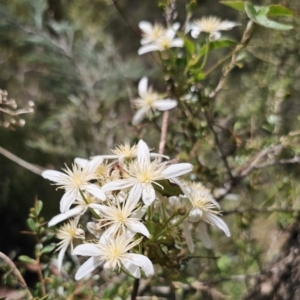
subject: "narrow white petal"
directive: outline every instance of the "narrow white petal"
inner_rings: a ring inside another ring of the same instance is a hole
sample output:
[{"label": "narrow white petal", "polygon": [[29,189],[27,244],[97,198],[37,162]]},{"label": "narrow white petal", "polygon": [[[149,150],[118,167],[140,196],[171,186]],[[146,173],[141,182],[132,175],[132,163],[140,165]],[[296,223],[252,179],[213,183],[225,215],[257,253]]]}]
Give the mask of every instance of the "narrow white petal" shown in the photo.
[{"label": "narrow white petal", "polygon": [[128,180],[124,179],[125,180],[119,180],[113,181],[108,183],[103,186],[102,187],[102,191],[105,192],[117,190],[120,190],[128,188],[134,185],[134,181],[133,183],[132,180]]},{"label": "narrow white petal", "polygon": [[82,206],[77,206],[69,210],[65,213],[60,214],[53,217],[48,223],[48,227],[50,227],[56,225],[56,224],[65,220],[71,217],[79,215],[84,209],[84,207]]},{"label": "narrow white petal", "polygon": [[93,184],[89,184],[83,189],[93,195],[97,198],[101,200],[105,200],[106,198],[106,196],[102,190],[102,189],[97,186],[98,185]]},{"label": "narrow white petal", "polygon": [[138,92],[141,98],[144,99],[147,95],[148,83],[148,79],[147,77],[143,77],[139,82],[138,87]]},{"label": "narrow white petal", "polygon": [[153,108],[154,108],[161,111],[169,110],[177,106],[177,102],[176,100],[164,99],[166,100],[161,100],[155,101],[154,105],[153,103]]},{"label": "narrow white petal", "polygon": [[67,212],[72,204],[76,200],[78,192],[74,189],[69,189],[71,190],[67,190],[65,194],[63,196],[60,202],[60,211],[63,213]]},{"label": "narrow white petal", "polygon": [[139,184],[135,184],[130,191],[128,197],[126,201],[126,207],[131,211],[132,211],[140,199],[142,195],[142,185],[138,183]]},{"label": "narrow white petal", "polygon": [[92,174],[96,172],[97,168],[103,163],[103,158],[98,156],[98,157],[93,158],[91,161],[90,160],[86,166],[86,170],[88,174]]},{"label": "narrow white petal", "polygon": [[196,39],[197,37],[198,39],[198,37],[201,32],[199,29],[193,28],[192,27],[191,36]]},{"label": "narrow white petal", "polygon": [[140,222],[131,220],[129,220],[131,219],[127,220],[126,225],[130,230],[136,233],[140,233],[149,238],[150,234],[146,226]]},{"label": "narrow white petal", "polygon": [[132,218],[141,219],[145,214],[147,212],[148,206],[144,206],[142,207],[139,209],[138,209],[131,214],[131,216]]},{"label": "narrow white petal", "polygon": [[174,39],[171,43],[171,47],[183,47],[184,45],[184,41],[182,40],[183,39],[178,38]]},{"label": "narrow white petal", "polygon": [[193,170],[193,166],[191,164],[187,163],[180,163],[178,164],[174,164],[167,167],[162,173],[163,177],[167,179],[171,178],[175,178],[190,172]]},{"label": "narrow white petal", "polygon": [[134,116],[132,121],[132,125],[136,126],[137,125],[145,118],[146,114],[149,109],[148,107],[143,107],[138,110],[137,111]]},{"label": "narrow white petal", "polygon": [[107,241],[114,235],[115,235],[119,227],[118,224],[113,224],[107,228],[102,234],[99,240],[99,242],[103,244],[107,244]]},{"label": "narrow white petal", "polygon": [[57,264],[58,270],[60,271],[61,269],[64,256],[69,244],[67,242],[60,250],[58,255]]},{"label": "narrow white petal", "polygon": [[144,272],[147,277],[152,275],[154,274],[154,270],[152,262],[150,261],[148,257],[145,256],[140,254],[128,253],[126,259],[123,260],[127,260],[128,257],[130,262],[131,261],[134,264],[140,266],[141,268]]},{"label": "narrow white petal", "polygon": [[230,21],[223,21],[223,23],[222,21],[220,25],[219,25],[217,30],[229,30],[236,26],[240,26],[241,24],[236,22]]},{"label": "narrow white petal", "polygon": [[212,243],[207,231],[207,227],[206,223],[202,222],[197,226],[197,228],[196,233],[198,238],[201,240],[205,248],[210,249],[212,247]]},{"label": "narrow white petal", "polygon": [[75,158],[74,162],[83,169],[86,167],[89,161],[88,159],[80,158]]},{"label": "narrow white petal", "polygon": [[171,41],[173,39],[176,33],[177,32],[172,29],[174,28],[169,28],[166,32],[165,34],[167,38],[169,38]]},{"label": "narrow white petal", "polygon": [[223,231],[228,237],[230,236],[230,232],[228,227],[226,223],[220,218],[212,213],[209,213],[205,214],[205,219],[209,221],[210,223],[215,225]]},{"label": "narrow white petal", "polygon": [[79,245],[74,249],[72,254],[74,255],[91,256],[98,256],[101,254],[99,249],[96,244],[86,243],[88,244],[83,244]]},{"label": "narrow white petal", "polygon": [[119,156],[115,155],[111,154],[113,155],[100,155],[91,157],[91,159],[95,159],[98,158],[100,159],[101,157],[102,161],[104,159],[117,159],[118,157]]},{"label": "narrow white petal", "polygon": [[185,221],[183,223],[183,233],[186,240],[187,245],[190,252],[193,253],[194,251],[194,245],[193,240],[191,235],[191,231],[189,229],[189,223]]},{"label": "narrow white petal", "polygon": [[66,178],[70,178],[67,175],[61,172],[53,170],[47,170],[43,172],[41,174],[44,178],[54,182],[59,182],[66,179]]},{"label": "narrow white petal", "polygon": [[150,184],[145,184],[143,190],[142,197],[144,204],[148,206],[152,204],[152,203],[155,199],[155,191],[151,184],[149,183]]},{"label": "narrow white petal", "polygon": [[75,279],[78,280],[82,279],[84,277],[95,270],[98,266],[102,264],[102,262],[99,258],[95,257],[91,257],[83,264],[82,265],[77,271],[75,275]]},{"label": "narrow white petal", "polygon": [[155,51],[159,51],[160,49],[157,45],[153,44],[148,44],[150,45],[145,45],[139,48],[138,50],[138,54],[140,55],[150,52]]},{"label": "narrow white petal", "polygon": [[217,31],[213,32],[211,32],[209,36],[209,40],[211,41],[215,41],[219,39],[221,37],[221,33]]},{"label": "narrow white petal", "polygon": [[180,24],[181,23],[177,22],[173,24],[172,27],[173,30],[176,31],[180,28]]},{"label": "narrow white petal", "polygon": [[153,32],[153,27],[151,23],[147,21],[140,21],[139,24],[139,28],[143,31],[148,34],[151,34],[152,30]]},{"label": "narrow white petal", "polygon": [[142,140],[141,139],[138,143],[137,157],[138,161],[139,164],[142,165],[145,163],[149,163],[150,161],[150,153],[149,148],[146,143]]}]

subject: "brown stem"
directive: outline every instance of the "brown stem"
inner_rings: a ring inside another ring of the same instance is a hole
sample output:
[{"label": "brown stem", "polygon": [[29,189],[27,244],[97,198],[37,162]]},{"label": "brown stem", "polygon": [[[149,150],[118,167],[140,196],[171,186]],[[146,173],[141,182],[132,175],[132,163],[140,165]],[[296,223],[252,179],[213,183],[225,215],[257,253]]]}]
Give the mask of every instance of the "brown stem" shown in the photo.
[{"label": "brown stem", "polygon": [[0,252],[0,258],[3,259],[12,270],[12,271],[18,279],[21,284],[26,291],[29,298],[30,299],[34,298],[33,297],[23,277],[20,272],[15,265],[11,259],[7,256],[4,253]]},{"label": "brown stem", "polygon": [[138,295],[139,286],[140,282],[140,279],[136,278],[133,285],[133,288],[131,296],[131,300],[136,300]]},{"label": "brown stem", "polygon": [[165,147],[166,143],[167,134],[168,126],[169,112],[168,110],[163,113],[163,117],[161,131],[161,136],[159,146],[159,154],[164,154]]}]

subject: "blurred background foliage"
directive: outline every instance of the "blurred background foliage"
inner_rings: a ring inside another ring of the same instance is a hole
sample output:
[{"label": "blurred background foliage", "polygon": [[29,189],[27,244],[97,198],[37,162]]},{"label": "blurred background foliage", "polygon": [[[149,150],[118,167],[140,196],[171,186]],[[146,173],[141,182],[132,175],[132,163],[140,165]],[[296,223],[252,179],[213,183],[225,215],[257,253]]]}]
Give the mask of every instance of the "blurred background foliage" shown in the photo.
[{"label": "blurred background foliage", "polygon": [[[175,299],[228,299],[241,299],[251,285],[251,280],[279,253],[291,225],[299,220],[300,201],[298,180],[300,143],[299,118],[300,35],[299,24],[300,5],[298,0],[262,0],[253,2],[259,4],[282,4],[294,11],[293,31],[273,31],[259,26],[244,53],[245,57],[228,77],[224,88],[211,103],[216,133],[233,174],[239,178],[231,183],[204,115],[197,107],[198,103],[190,103],[191,110],[196,112],[197,126],[189,122],[179,110],[171,113],[170,128],[166,152],[172,156],[192,163],[195,167],[192,179],[199,180],[214,191],[215,197],[219,199],[232,235],[229,240],[217,231],[212,232],[214,243],[213,250],[207,250],[197,243],[197,254],[221,257],[217,260],[207,259],[193,259],[184,266],[185,283],[180,283],[180,277],[170,277],[167,270],[158,270],[156,281],[145,292]],[[23,116],[27,125],[12,131],[0,127],[0,146],[29,162],[47,168],[60,169],[65,163],[70,164],[75,157],[85,157],[108,152],[115,144],[127,141],[134,142],[143,137],[156,151],[160,133],[152,122],[144,122],[143,126],[132,127],[131,122],[134,111],[129,102],[137,96],[137,83],[142,76],[149,76],[157,89],[165,90],[161,69],[151,55],[138,57],[139,37],[138,21],[144,20],[164,22],[163,16],[155,1],[124,0],[115,2],[108,0],[79,1],[71,0],[0,0],[0,89],[4,89],[22,107],[31,99],[35,104],[35,114]],[[32,205],[36,196],[44,202],[43,214],[47,220],[57,213],[61,194],[40,177],[0,155],[0,250],[14,259],[21,254],[32,254],[34,240],[20,232],[26,228],[27,212]],[[98,299],[123,299],[127,297],[126,291],[131,281],[124,283],[124,278],[103,273],[93,284]],[[247,24],[245,15],[220,4],[214,0],[198,0],[193,15],[195,19],[207,14]],[[178,22],[184,21],[186,0],[177,0]],[[243,25],[227,34],[238,41],[244,29]],[[168,275],[177,291],[170,289],[164,294],[154,286],[169,286]],[[215,70],[209,84],[214,88],[220,77],[220,70]],[[26,272],[29,283],[34,284],[37,276],[32,272]],[[54,277],[52,281],[54,291],[64,280]],[[216,59],[227,53],[223,50],[214,54]],[[67,289],[77,290],[71,280]],[[155,121],[160,123],[160,116],[155,116]],[[89,299],[82,294],[78,299]],[[123,14],[131,26],[124,21]],[[58,293],[52,299],[59,299]]]}]

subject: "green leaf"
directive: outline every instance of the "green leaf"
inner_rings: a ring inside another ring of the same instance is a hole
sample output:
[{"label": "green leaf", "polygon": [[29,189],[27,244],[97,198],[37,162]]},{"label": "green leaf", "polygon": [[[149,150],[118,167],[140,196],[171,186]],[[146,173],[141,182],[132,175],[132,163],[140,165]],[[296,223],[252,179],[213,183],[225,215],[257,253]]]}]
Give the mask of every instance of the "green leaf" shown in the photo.
[{"label": "green leaf", "polygon": [[195,46],[189,39],[185,37],[184,40],[184,44],[187,51],[190,56],[194,54],[195,50]]},{"label": "green leaf", "polygon": [[41,250],[41,254],[43,254],[51,252],[55,249],[56,246],[55,243],[53,243],[45,247]]},{"label": "green leaf", "polygon": [[28,256],[24,255],[22,255],[18,257],[18,260],[22,262],[29,263],[35,263],[36,261]]},{"label": "green leaf", "polygon": [[36,204],[36,211],[37,217],[39,215],[43,207],[43,202],[40,200],[38,200]]},{"label": "green leaf", "polygon": [[269,7],[269,11],[267,15],[268,16],[293,16],[293,12],[289,9],[283,6],[279,5],[270,5]]},{"label": "green leaf", "polygon": [[33,231],[35,231],[38,226],[33,219],[29,218],[28,220],[27,218],[27,224],[29,228]]},{"label": "green leaf", "polygon": [[266,15],[269,11],[269,7],[263,7],[257,10],[256,9],[250,2],[246,1],[245,4],[245,10],[249,18],[254,22],[264,27],[280,30],[289,30],[293,28],[293,26],[279,23],[268,19]]},{"label": "green leaf", "polygon": [[221,4],[228,6],[239,11],[245,11],[244,6],[244,1],[220,1]]}]

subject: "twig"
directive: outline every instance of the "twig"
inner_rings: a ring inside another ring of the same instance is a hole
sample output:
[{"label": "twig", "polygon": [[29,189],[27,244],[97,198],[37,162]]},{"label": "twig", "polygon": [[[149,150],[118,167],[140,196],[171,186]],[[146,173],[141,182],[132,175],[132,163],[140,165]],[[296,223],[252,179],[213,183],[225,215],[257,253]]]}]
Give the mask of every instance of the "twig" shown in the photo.
[{"label": "twig", "polygon": [[242,214],[251,212],[262,213],[271,213],[275,212],[284,213],[291,213],[300,212],[300,210],[296,209],[286,209],[276,208],[272,209],[266,208],[251,208],[247,209],[235,209],[226,211],[222,211],[222,215],[238,214]]},{"label": "twig", "polygon": [[134,282],[133,288],[131,296],[131,300],[136,300],[138,295],[139,286],[140,282],[140,279],[136,278]]},{"label": "twig", "polygon": [[24,168],[38,175],[42,175],[41,174],[45,169],[39,166],[31,164],[32,163],[27,162],[1,147],[0,148],[0,154],[4,155],[7,158],[13,161]]},{"label": "twig", "polygon": [[161,136],[159,146],[159,154],[164,154],[165,147],[166,143],[167,133],[168,128],[169,110],[168,110],[163,113],[163,117],[161,131]]},{"label": "twig", "polygon": [[33,297],[23,277],[20,272],[15,265],[11,259],[7,256],[4,253],[0,252],[0,258],[2,258],[12,270],[12,271],[18,279],[23,287],[26,291],[27,294],[29,298],[30,299],[34,298]]},{"label": "twig", "polygon": [[207,121],[208,126],[210,129],[214,137],[215,143],[218,149],[218,153],[223,162],[227,173],[229,177],[231,184],[229,185],[232,185],[233,184],[235,179],[233,175],[232,174],[231,169],[227,160],[227,158],[225,154],[224,153],[222,146],[220,142],[217,134],[213,126],[213,123],[209,115],[207,110],[205,110],[204,114]]},{"label": "twig", "polygon": [[252,36],[254,28],[254,25],[252,21],[249,21],[245,30],[242,37],[241,41],[235,48],[232,53],[232,55],[231,60],[229,64],[225,69],[220,79],[218,84],[214,90],[209,94],[210,99],[211,98],[215,97],[217,93],[221,90],[224,84],[226,78],[230,72],[235,66],[237,57],[237,53],[243,49],[248,43]]}]

